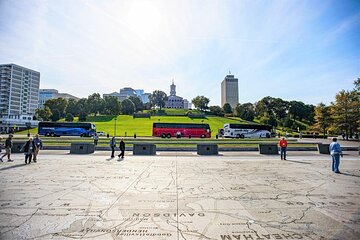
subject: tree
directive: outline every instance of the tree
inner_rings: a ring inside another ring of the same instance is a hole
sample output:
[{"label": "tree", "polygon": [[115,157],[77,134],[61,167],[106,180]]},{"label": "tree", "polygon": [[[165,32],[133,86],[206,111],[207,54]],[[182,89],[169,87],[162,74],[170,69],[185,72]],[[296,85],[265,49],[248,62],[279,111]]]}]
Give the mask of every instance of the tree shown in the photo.
[{"label": "tree", "polygon": [[223,116],[224,113],[223,112],[222,108],[219,106],[210,106],[209,108],[210,112],[216,116]]},{"label": "tree", "polygon": [[[360,116],[360,85],[360,78],[358,78],[358,79],[354,81],[354,89],[353,91],[355,102],[356,100],[355,104],[354,109],[355,107],[355,114],[358,114],[356,115]],[[360,130],[360,117],[359,118],[358,116],[357,125],[357,131],[359,134]]]},{"label": "tree", "polygon": [[230,104],[229,103],[225,103],[223,106],[223,110],[225,114],[229,114],[232,113],[232,109]]},{"label": "tree", "polygon": [[83,111],[79,113],[79,119],[77,120],[82,121],[86,121],[87,115],[87,113]]},{"label": "tree", "polygon": [[55,122],[59,120],[61,117],[60,111],[58,109],[54,109],[54,111],[52,111],[51,120],[51,121]]},{"label": "tree", "polygon": [[36,109],[35,113],[37,118],[38,119],[42,119],[44,121],[49,121],[52,114],[51,110],[46,106],[43,107],[45,108],[40,108]]},{"label": "tree", "polygon": [[192,102],[196,108],[202,111],[206,110],[207,108],[208,110],[208,105],[210,101],[207,97],[203,96],[198,96],[193,99],[192,98]]},{"label": "tree", "polygon": [[359,105],[359,100],[358,96],[355,91],[348,91],[342,90],[336,95],[336,99],[335,103],[332,103],[331,110],[332,115],[334,120],[334,127],[339,131],[345,132],[346,137],[347,141],[350,134],[350,137],[358,128],[358,122],[360,114]]},{"label": "tree", "polygon": [[47,100],[44,104],[44,106],[48,107],[53,114],[54,114],[55,110],[58,110],[60,118],[64,116],[65,114],[65,110],[67,106],[68,103],[66,99],[62,98],[58,98],[54,99],[51,99]]},{"label": "tree", "polygon": [[314,127],[323,133],[324,137],[326,134],[327,130],[331,125],[331,116],[330,107],[325,105],[324,103],[321,103],[315,107],[315,122],[316,120]]},{"label": "tree", "polygon": [[277,127],[278,124],[276,118],[274,116],[270,116],[268,120],[268,124],[274,127]]},{"label": "tree", "polygon": [[355,85],[354,90],[357,91],[359,94],[360,90],[360,78],[358,78],[358,79],[354,81],[354,87]]},{"label": "tree", "polygon": [[74,117],[71,113],[67,113],[65,117],[65,121],[69,122],[73,122],[74,118]]},{"label": "tree", "polygon": [[285,127],[292,128],[295,122],[294,120],[289,117],[286,117],[282,119],[281,122],[281,126]]},{"label": "tree", "polygon": [[149,110],[153,109],[152,108],[152,104],[149,102],[148,102],[144,104],[144,109]]},{"label": "tree", "polygon": [[118,115],[120,113],[121,109],[121,107],[120,102],[119,102],[117,97],[113,96],[105,96],[104,99],[104,109],[103,113],[109,115]]},{"label": "tree", "polygon": [[74,116],[78,116],[81,110],[80,105],[79,105],[77,100],[73,99],[68,99],[68,103],[65,111],[67,115],[69,113],[73,115]]},{"label": "tree", "polygon": [[235,111],[236,115],[242,119],[249,121],[253,121],[255,117],[255,113],[253,104],[249,103],[244,103],[246,104],[237,104],[235,108]]},{"label": "tree", "polygon": [[135,107],[135,110],[138,111],[142,111],[144,109],[144,105],[140,98],[134,96],[130,96],[129,99],[130,100],[134,103]]},{"label": "tree", "polygon": [[134,104],[131,100],[127,99],[126,99],[121,102],[121,112],[124,114],[133,114],[135,111],[135,106]]},{"label": "tree", "polygon": [[82,113],[87,115],[89,112],[89,108],[87,98],[82,98],[78,100],[76,104],[76,109],[79,110],[78,116],[79,114],[79,117],[81,113]]},{"label": "tree", "polygon": [[104,107],[104,101],[101,97],[99,93],[94,93],[88,97],[87,101],[89,113],[93,113],[95,117],[99,112],[101,112]]},{"label": "tree", "polygon": [[155,90],[151,95],[150,93],[149,99],[150,103],[154,106],[158,106],[160,109],[161,111],[161,108],[165,107],[165,103],[167,100],[168,99],[166,93],[162,91],[158,90]]},{"label": "tree", "polygon": [[280,119],[286,117],[288,108],[288,102],[283,100],[280,98],[275,98],[268,96],[255,103],[255,110],[256,116],[261,117],[265,117],[274,116],[278,119]]}]

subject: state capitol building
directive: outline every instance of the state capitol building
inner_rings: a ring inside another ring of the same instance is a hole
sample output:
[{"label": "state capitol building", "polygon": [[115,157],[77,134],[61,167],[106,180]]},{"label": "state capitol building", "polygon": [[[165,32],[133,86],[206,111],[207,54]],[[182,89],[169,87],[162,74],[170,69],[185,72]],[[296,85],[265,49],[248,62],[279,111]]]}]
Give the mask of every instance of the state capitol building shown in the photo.
[{"label": "state capitol building", "polygon": [[169,108],[184,109],[191,109],[191,104],[188,100],[176,95],[176,86],[174,83],[174,81],[172,81],[172,83],[170,86],[170,96],[169,94],[168,99],[165,103],[165,108]]}]

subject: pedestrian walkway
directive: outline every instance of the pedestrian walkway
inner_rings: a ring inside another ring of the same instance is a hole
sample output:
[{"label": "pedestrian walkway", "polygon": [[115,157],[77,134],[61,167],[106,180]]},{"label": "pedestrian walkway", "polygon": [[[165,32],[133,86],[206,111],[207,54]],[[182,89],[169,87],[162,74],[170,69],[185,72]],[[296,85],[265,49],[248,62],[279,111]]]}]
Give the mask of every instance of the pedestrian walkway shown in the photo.
[{"label": "pedestrian walkway", "polygon": [[244,239],[360,239],[360,163],[359,155],[352,153],[344,157],[340,165],[342,174],[332,174],[330,156],[313,153],[290,153],[287,161],[281,161],[279,156],[269,156],[252,153],[223,153],[219,156],[198,156],[190,152],[184,156],[163,152],[156,156],[133,156],[126,152],[125,159],[110,158],[106,152],[99,152],[89,155],[71,155],[64,151],[42,151],[37,163],[23,164],[23,154],[14,154],[14,163],[0,163],[0,239],[149,239],[153,240],[204,239],[233,240]]}]

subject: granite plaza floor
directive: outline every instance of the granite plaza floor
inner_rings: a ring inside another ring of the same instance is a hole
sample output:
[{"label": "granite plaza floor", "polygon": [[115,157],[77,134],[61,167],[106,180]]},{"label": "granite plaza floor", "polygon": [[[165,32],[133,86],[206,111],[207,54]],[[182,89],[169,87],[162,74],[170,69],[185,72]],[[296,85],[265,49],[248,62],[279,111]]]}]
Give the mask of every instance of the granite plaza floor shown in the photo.
[{"label": "granite plaza floor", "polygon": [[266,156],[255,153],[225,153],[221,156],[198,156],[193,153],[161,153],[157,156],[128,156],[123,160],[109,158],[106,152],[97,152],[91,155],[71,155],[64,151],[43,151],[37,163],[24,165],[22,154],[13,155],[14,163],[0,163],[0,239],[138,239],[157,240],[200,239],[235,240],[300,239],[360,239],[360,158],[355,152],[342,158],[341,167],[342,174],[331,173],[329,156],[314,153],[290,152],[287,161],[281,161],[278,156]]}]

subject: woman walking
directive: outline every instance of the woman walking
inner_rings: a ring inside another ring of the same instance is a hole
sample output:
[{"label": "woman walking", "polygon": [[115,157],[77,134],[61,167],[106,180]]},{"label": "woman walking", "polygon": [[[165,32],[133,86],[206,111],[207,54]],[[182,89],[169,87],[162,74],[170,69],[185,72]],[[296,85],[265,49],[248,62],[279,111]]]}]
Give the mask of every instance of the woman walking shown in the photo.
[{"label": "woman walking", "polygon": [[23,149],[25,156],[25,163],[26,165],[28,160],[29,160],[29,164],[31,163],[32,157],[36,150],[36,146],[32,138],[28,138],[30,139],[24,144]]}]

